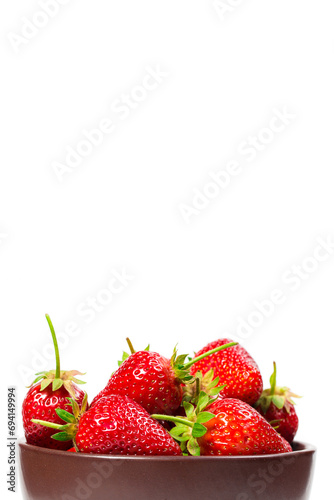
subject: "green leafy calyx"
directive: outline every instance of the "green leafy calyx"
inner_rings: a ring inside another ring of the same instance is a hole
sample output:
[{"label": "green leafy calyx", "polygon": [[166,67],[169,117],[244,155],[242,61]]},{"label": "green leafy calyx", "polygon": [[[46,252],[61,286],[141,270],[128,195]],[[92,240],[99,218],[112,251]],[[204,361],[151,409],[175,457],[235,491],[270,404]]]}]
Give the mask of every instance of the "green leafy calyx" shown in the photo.
[{"label": "green leafy calyx", "polygon": [[261,407],[264,413],[266,413],[272,403],[276,408],[280,409],[284,408],[288,414],[290,413],[291,405],[296,405],[292,398],[298,398],[302,397],[294,393],[287,387],[277,387],[276,382],[277,371],[276,364],[274,361],[274,370],[270,378],[270,388],[263,391],[259,399],[255,405],[255,407]]},{"label": "green leafy calyx", "polygon": [[181,355],[177,355],[177,351],[175,347],[170,362],[171,366],[173,369],[177,378],[181,381],[185,383],[192,383],[196,380],[190,373],[190,369],[192,365],[205,358],[217,352],[228,348],[237,345],[236,341],[220,346],[190,360],[186,361],[188,354]]},{"label": "green leafy calyx", "polygon": [[192,404],[186,401],[183,402],[183,406],[187,417],[176,417],[165,415],[152,414],[151,417],[158,420],[164,420],[172,422],[176,425],[171,429],[170,434],[174,439],[180,442],[180,447],[184,454],[189,454],[195,456],[200,456],[200,446],[197,439],[206,435],[207,429],[203,424],[209,421],[215,417],[215,415],[205,410],[211,402],[209,395],[202,391],[198,398],[198,403],[196,407]]},{"label": "green leafy calyx", "polygon": [[201,391],[205,392],[208,396],[215,399],[224,388],[227,385],[219,385],[219,377],[214,378],[214,371],[215,370],[211,369],[203,375],[200,371],[196,373],[194,380],[190,383],[187,383],[183,388],[183,400],[198,405],[198,398]]}]

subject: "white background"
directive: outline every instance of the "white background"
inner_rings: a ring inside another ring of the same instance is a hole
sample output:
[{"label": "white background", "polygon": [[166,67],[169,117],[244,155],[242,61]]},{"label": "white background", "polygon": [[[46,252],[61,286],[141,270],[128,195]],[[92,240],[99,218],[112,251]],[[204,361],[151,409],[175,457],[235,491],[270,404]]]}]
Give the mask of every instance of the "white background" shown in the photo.
[{"label": "white background", "polygon": [[[332,355],[329,344],[333,334],[334,253],[327,253],[319,264],[311,259],[320,238],[334,240],[333,215],[333,2],[245,0],[220,16],[212,0],[192,1],[125,0],[121,2],[73,0],[63,4],[53,18],[38,17],[40,3],[34,0],[1,1],[1,159],[0,212],[1,331],[5,344],[2,359],[2,414],[5,418],[6,386],[16,385],[18,398],[18,436],[22,435],[19,409],[33,372],[55,367],[52,355],[44,359],[51,339],[44,313],[49,312],[60,337],[62,367],[86,371],[87,390],[91,399],[105,384],[130,336],[137,350],[147,345],[169,357],[176,342],[181,352],[191,352],[224,335],[237,339],[237,326],[256,310],[254,302],[268,300],[276,288],[286,300],[273,308],[260,326],[248,330],[242,343],[258,362],[267,387],[274,359],[278,365],[278,382],[301,394],[297,409],[300,420],[299,439],[316,444],[318,453],[312,500],[330,496],[329,460],[331,417]],[[65,162],[66,151],[84,139],[83,130],[93,130],[105,117],[115,121],[115,129],[71,172],[57,179],[53,162]],[[209,173],[223,171],[231,160],[239,162],[238,174],[186,224],[179,205],[192,205],[195,188],[203,193],[211,179]],[[108,298],[104,290],[117,270],[133,278],[100,309],[88,317],[80,315],[89,297]],[[251,160],[239,147],[259,134],[270,142]],[[277,110],[294,116],[281,132],[265,132]],[[147,67],[165,73],[154,90],[137,89],[147,79]],[[109,106],[131,94],[134,107],[126,118]],[[1,485],[6,494],[5,476],[7,469],[5,424],[2,439]],[[22,29],[31,19],[45,24],[22,42]],[[291,279],[292,265],[306,265],[305,271],[293,291]],[[78,325],[74,335],[63,334],[70,322]]]}]

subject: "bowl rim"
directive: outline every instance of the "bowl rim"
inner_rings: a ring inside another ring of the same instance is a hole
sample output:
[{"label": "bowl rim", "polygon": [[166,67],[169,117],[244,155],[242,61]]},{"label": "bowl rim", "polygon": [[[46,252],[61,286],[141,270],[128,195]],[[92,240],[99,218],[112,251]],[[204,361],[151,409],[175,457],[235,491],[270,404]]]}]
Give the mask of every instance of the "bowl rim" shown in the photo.
[{"label": "bowl rim", "polygon": [[137,455],[113,455],[109,454],[79,453],[74,453],[67,451],[53,449],[40,447],[33,445],[27,444],[24,438],[20,437],[17,441],[20,448],[24,450],[37,452],[43,454],[60,456],[73,457],[81,459],[107,460],[131,460],[162,461],[207,460],[227,460],[258,461],[272,459],[281,459],[285,457],[293,457],[315,453],[317,449],[314,445],[301,441],[294,441],[293,445],[301,447],[290,452],[275,454],[249,455],[227,456],[175,456],[171,455],[169,456],[145,455],[141,456]]}]

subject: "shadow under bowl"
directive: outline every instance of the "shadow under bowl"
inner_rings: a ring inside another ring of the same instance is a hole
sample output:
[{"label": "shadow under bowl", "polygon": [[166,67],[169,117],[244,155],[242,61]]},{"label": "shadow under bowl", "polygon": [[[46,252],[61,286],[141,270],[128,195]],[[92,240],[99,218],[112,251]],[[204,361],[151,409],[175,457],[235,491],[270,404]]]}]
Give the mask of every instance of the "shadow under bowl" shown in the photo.
[{"label": "shadow under bowl", "polygon": [[191,457],[123,456],[99,455],[52,450],[29,445],[22,440],[19,443],[23,495],[25,500],[201,500],[309,500],[315,457],[315,447],[301,442],[294,443],[293,452],[275,455],[226,457]]}]

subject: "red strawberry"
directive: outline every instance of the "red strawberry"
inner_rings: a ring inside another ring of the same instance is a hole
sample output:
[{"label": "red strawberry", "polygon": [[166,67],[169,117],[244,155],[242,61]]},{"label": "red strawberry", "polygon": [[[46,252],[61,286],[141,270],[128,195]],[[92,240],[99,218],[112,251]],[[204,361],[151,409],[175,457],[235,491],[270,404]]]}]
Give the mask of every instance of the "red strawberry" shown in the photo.
[{"label": "red strawberry", "polygon": [[23,426],[27,443],[37,446],[56,449],[67,450],[71,445],[71,443],[57,442],[51,438],[52,430],[40,425],[33,424],[30,419],[47,419],[51,422],[58,424],[63,422],[56,413],[56,408],[69,409],[69,403],[68,398],[71,396],[81,404],[85,394],[75,383],[85,383],[74,378],[76,374],[82,374],[77,371],[60,371],[60,366],[59,353],[57,341],[53,326],[48,315],[45,316],[50,327],[54,345],[56,357],[56,370],[52,370],[48,372],[40,372],[27,393],[22,406]]},{"label": "red strawberry", "polygon": [[[61,432],[54,435],[54,439],[72,439],[78,451],[88,453],[122,455],[182,455],[180,447],[163,427],[159,423],[152,419],[146,410],[126,396],[112,395],[102,398],[93,406],[86,411],[82,410],[80,414],[78,405],[73,401],[73,407],[75,418],[71,413],[61,411],[57,411],[68,424],[56,426]],[[38,420],[37,423],[48,426],[49,423]]]},{"label": "red strawberry", "polygon": [[292,442],[298,429],[299,420],[294,407],[294,403],[292,397],[298,398],[301,397],[291,392],[288,387],[276,387],[276,364],[274,361],[274,371],[270,378],[270,382],[271,388],[264,390],[260,398],[255,405],[260,414],[263,415],[266,420],[274,426],[278,433],[282,435],[288,442]]},{"label": "red strawberry", "polygon": [[[146,351],[142,351],[134,352],[130,342],[132,354],[126,359],[122,363],[118,369],[110,378],[107,385],[93,400],[91,406],[93,406],[102,396],[106,396],[112,394],[120,394],[129,397],[138,403],[150,413],[163,413],[167,415],[173,414],[181,405],[183,396],[182,381],[188,381],[193,378],[189,375],[190,366],[198,360],[196,358],[185,364],[186,355],[177,356],[175,349],[170,360],[154,352]],[[233,342],[226,345],[221,344],[216,348],[220,350],[236,345]],[[209,355],[209,353],[205,353],[203,356]]]},{"label": "red strawberry", "polygon": [[[180,418],[160,415],[152,415],[152,417],[160,419],[165,418],[176,423],[176,427],[171,430],[171,435],[182,442],[181,447],[184,451],[186,448],[191,455],[212,455],[216,456],[225,455],[252,455],[275,454],[293,451],[291,447],[254,408],[241,400],[228,398],[224,399],[219,399],[205,407],[209,397],[203,393],[196,410],[190,403],[184,403],[188,418]],[[188,438],[188,444],[185,443]]]},{"label": "red strawberry", "polygon": [[67,450],[69,452],[76,452],[76,451],[75,447],[73,447]]},{"label": "red strawberry", "polygon": [[92,407],[101,397],[113,394],[120,394],[128,397],[137,402],[146,409],[149,413],[156,412],[169,414],[179,407],[182,401],[182,392],[181,385],[171,364],[170,360],[154,352],[142,351],[137,351],[127,358],[109,380],[107,386],[92,400]]},{"label": "red strawberry", "polygon": [[[191,368],[190,372],[194,376],[198,370],[204,375],[213,368],[213,377],[219,377],[219,385],[226,385],[220,393],[228,398],[237,398],[251,405],[257,401],[263,390],[263,383],[261,374],[258,366],[254,360],[244,348],[238,344],[225,351],[220,351],[205,358],[195,363]],[[229,339],[222,339],[210,343],[195,354],[196,357],[227,343],[233,342]],[[206,393],[208,384],[210,380],[205,383],[203,378],[202,388]]]}]

